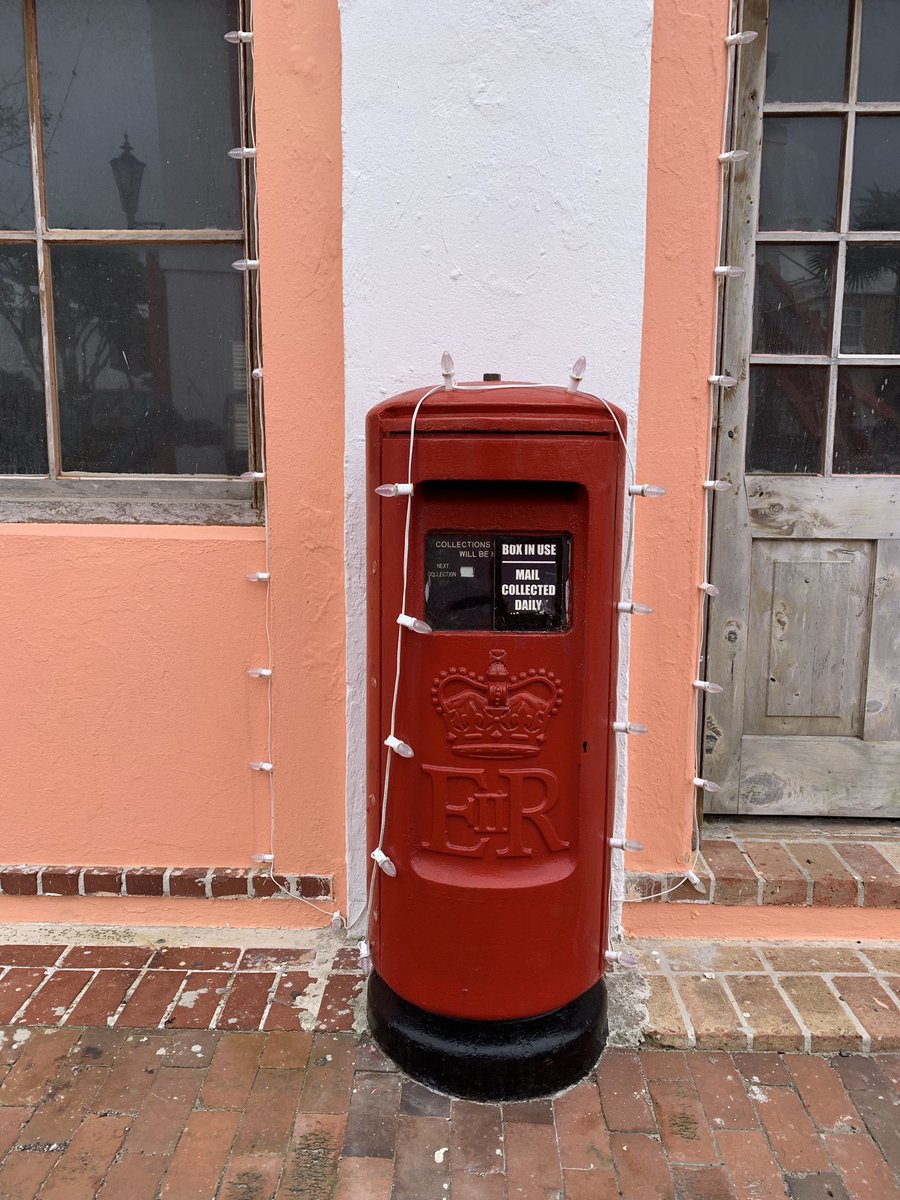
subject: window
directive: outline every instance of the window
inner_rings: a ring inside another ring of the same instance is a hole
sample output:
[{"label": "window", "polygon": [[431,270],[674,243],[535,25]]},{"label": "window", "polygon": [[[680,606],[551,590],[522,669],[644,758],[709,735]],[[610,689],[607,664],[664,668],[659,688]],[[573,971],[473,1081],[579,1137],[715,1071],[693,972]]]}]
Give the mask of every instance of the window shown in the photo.
[{"label": "window", "polygon": [[252,164],[228,156],[228,150],[252,143],[247,106],[249,59],[243,46],[226,43],[223,34],[242,25],[238,0],[0,0],[0,509],[6,518],[50,512],[54,519],[109,519],[103,507],[113,505],[116,520],[253,521],[251,484],[238,478],[254,465],[254,426],[249,370],[255,273],[233,269],[235,260],[255,257],[255,235],[247,220]]},{"label": "window", "polygon": [[[755,238],[755,277],[746,466],[749,472],[832,474],[900,474],[900,23],[897,0],[771,0],[768,6],[758,216]],[[737,131],[735,145],[749,145],[753,132],[750,117]]]}]

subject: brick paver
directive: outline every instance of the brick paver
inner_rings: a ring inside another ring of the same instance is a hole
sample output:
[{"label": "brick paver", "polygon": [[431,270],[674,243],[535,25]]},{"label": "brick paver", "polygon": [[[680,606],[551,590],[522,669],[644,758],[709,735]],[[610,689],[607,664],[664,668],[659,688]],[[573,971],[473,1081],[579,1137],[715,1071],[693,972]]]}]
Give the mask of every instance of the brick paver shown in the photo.
[{"label": "brick paver", "polygon": [[[720,995],[705,984],[726,980],[737,1004],[753,1017],[776,979],[783,979],[816,1044],[831,1045],[828,1054],[749,1050],[608,1049],[591,1077],[556,1098],[501,1105],[454,1100],[401,1076],[380,1051],[357,1033],[342,1029],[361,983],[352,955],[341,956],[330,988],[309,952],[207,950],[99,954],[99,948],[13,948],[9,972],[36,972],[43,985],[29,1005],[49,1021],[68,998],[66,1025],[28,1027],[25,995],[16,1007],[27,1021],[0,1027],[0,1200],[81,1200],[388,1200],[723,1200],[793,1197],[797,1200],[900,1200],[900,1053],[837,1053],[848,1012],[870,1013],[872,1049],[896,1036],[883,980],[853,949],[755,957],[735,948],[710,955],[672,952],[664,980],[690,979],[694,999]],[[114,1019],[130,989],[131,1014],[151,1014],[147,1028]],[[231,995],[246,1030],[214,1022],[213,999],[221,1019]],[[283,995],[276,1024],[290,1027],[265,1029],[271,995]]]}]

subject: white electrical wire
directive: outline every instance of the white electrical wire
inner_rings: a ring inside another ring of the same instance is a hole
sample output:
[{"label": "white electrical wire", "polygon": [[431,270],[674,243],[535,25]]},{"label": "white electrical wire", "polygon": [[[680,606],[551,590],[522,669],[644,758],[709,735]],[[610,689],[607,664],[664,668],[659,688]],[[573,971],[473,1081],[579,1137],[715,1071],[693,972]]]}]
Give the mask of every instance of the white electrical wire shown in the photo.
[{"label": "white electrical wire", "polygon": [[[371,869],[365,909],[364,939],[360,944],[361,960],[369,962],[371,922],[376,881],[379,871],[377,866]],[[387,822],[391,763],[394,751],[388,745],[385,765],[378,841],[375,853],[384,854],[383,845]],[[426,391],[416,403],[410,422],[410,441],[407,472],[407,485],[412,487],[416,423],[422,404],[436,393],[446,391],[445,384],[441,383]],[[412,506],[414,492],[410,491],[406,496],[407,503],[404,532],[403,565],[403,581],[401,613],[405,613],[408,591],[408,573]],[[512,390],[545,387],[542,383],[527,382],[523,383],[488,383],[454,384],[452,391],[473,392]],[[398,625],[396,663],[392,700],[389,737],[396,738],[395,724],[399,693],[402,658],[403,627]],[[603,398],[574,393],[601,403],[611,416],[626,456],[632,484],[636,481],[635,462],[615,410]],[[625,554],[620,579],[620,596],[623,594],[631,561],[634,538],[634,515],[635,495],[629,495],[628,533]],[[618,742],[614,738],[614,778],[618,779]],[[612,896],[612,870],[610,865],[609,876],[609,900]],[[348,920],[348,929],[357,923],[361,914],[352,921]],[[610,930],[608,926],[607,947],[611,946]]]},{"label": "white electrical wire", "polygon": [[[274,643],[272,633],[272,591],[270,531],[262,369],[259,361],[252,374],[257,382],[257,438],[262,479],[260,483],[264,518],[265,598],[265,632],[270,672],[274,670]],[[276,774],[274,770],[268,772],[269,814],[269,845],[268,876],[278,890],[291,899],[300,901],[334,920],[340,912],[324,908],[305,897],[295,895],[275,878],[275,862],[277,837],[276,818]],[[260,271],[247,272],[253,293],[252,308],[256,355],[260,356],[262,344]],[[246,159],[251,176],[250,218],[252,222],[255,252],[259,253],[259,224],[257,159],[255,154]],[[269,762],[274,762],[274,677],[272,672],[266,677],[267,709],[266,756]],[[249,145],[256,148],[255,91],[255,73],[251,64],[248,103]],[[253,29],[253,0],[246,0],[247,25]],[[246,54],[252,58],[252,41],[246,44]]]}]

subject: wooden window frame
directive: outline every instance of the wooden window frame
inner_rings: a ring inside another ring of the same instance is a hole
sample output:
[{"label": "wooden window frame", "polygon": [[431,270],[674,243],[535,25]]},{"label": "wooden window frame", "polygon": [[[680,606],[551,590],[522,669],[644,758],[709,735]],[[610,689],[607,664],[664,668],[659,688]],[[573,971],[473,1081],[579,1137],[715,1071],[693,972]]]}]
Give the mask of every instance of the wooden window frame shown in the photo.
[{"label": "wooden window frame", "polygon": [[[820,470],[801,477],[810,480],[833,477],[875,480],[898,478],[877,473],[834,472],[833,465],[839,368],[846,366],[899,367],[900,355],[844,353],[840,351],[847,245],[870,243],[900,243],[900,231],[854,231],[850,229],[850,204],[857,115],[900,115],[900,102],[873,102],[857,100],[864,0],[849,0],[850,22],[848,48],[847,100],[839,102],[768,102],[764,99],[769,0],[743,0],[738,28],[758,31],[757,40],[739,49],[739,66],[735,82],[733,146],[752,150],[746,167],[735,169],[728,202],[730,238],[728,263],[745,267],[744,278],[727,282],[725,293],[725,358],[733,365],[738,359],[752,367],[756,365],[822,366],[829,369]],[[839,115],[846,121],[842,142],[836,231],[758,230],[763,123],[766,116],[805,116]],[[755,289],[755,245],[764,244],[824,244],[836,246],[836,255],[830,353],[816,355],[755,353],[752,348]],[[742,473],[759,479],[786,479],[790,473],[749,471],[742,465]],[[741,213],[751,214],[745,226]]]},{"label": "wooden window frame", "polygon": [[[252,161],[240,159],[242,229],[60,229],[48,227],[44,173],[36,5],[39,0],[20,0],[23,17],[30,149],[35,227],[24,231],[0,230],[0,245],[31,245],[36,249],[42,341],[43,378],[49,471],[41,475],[0,475],[0,522],[35,521],[140,523],[159,524],[258,524],[261,520],[259,485],[233,476],[88,473],[61,470],[57,379],[55,361],[52,280],[49,247],[56,244],[107,245],[115,243],[145,246],[222,244],[234,246],[236,258],[258,258],[255,222],[255,170]],[[243,312],[247,367],[249,470],[259,470],[261,426],[259,383],[250,370],[259,359],[257,340],[258,291],[253,272],[245,271],[243,277]],[[237,55],[242,145],[254,145],[252,56],[244,42],[229,48]],[[248,0],[237,0],[240,28],[245,28]]]}]

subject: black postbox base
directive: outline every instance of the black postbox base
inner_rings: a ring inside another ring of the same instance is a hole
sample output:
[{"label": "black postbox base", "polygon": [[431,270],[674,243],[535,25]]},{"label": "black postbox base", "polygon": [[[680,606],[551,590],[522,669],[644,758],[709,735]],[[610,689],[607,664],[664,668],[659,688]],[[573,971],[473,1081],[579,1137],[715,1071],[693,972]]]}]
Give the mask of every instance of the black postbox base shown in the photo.
[{"label": "black postbox base", "polygon": [[454,1096],[484,1101],[516,1101],[554,1094],[584,1077],[596,1063],[608,1036],[606,985],[602,979],[569,1004],[535,1017],[498,1021],[473,1021],[437,1015],[405,1001],[374,972],[368,983],[368,1023],[374,1039],[391,1059],[411,1077]]}]

